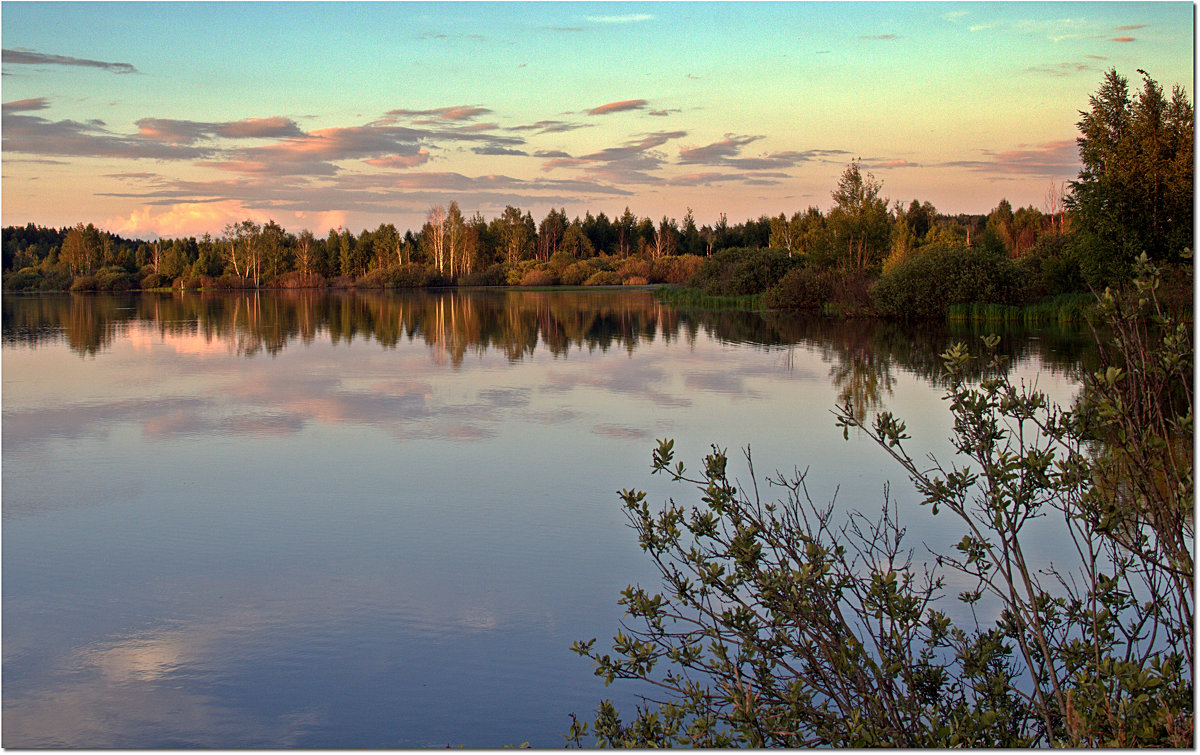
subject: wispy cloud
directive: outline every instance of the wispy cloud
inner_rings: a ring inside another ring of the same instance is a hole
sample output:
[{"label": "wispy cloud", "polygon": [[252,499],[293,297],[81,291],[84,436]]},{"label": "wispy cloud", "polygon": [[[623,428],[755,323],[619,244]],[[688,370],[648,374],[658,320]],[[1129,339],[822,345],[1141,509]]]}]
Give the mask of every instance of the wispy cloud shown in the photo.
[{"label": "wispy cloud", "polygon": [[842,150],[826,150],[782,151],[754,157],[740,157],[741,148],[764,137],[760,136],[739,136],[727,133],[723,139],[704,146],[680,149],[678,163],[732,168],[747,171],[778,170],[793,167],[802,163],[825,160],[830,157],[842,157],[849,153]]},{"label": "wispy cloud", "polygon": [[1127,31],[1140,29],[1147,28],[1148,24],[1132,24],[1128,25],[1124,25],[1116,27],[1116,31]]},{"label": "wispy cloud", "polygon": [[7,102],[2,105],[3,111],[8,112],[32,111],[46,109],[50,106],[46,97],[38,97]]},{"label": "wispy cloud", "polygon": [[401,127],[360,126],[356,127],[332,127],[319,129],[269,145],[237,150],[230,159],[213,162],[209,166],[240,173],[283,175],[330,175],[338,170],[331,163],[351,159],[381,158],[390,155],[419,155],[418,144],[424,133]]},{"label": "wispy cloud", "polygon": [[552,157],[543,164],[543,170],[548,171],[559,168],[580,167],[591,179],[617,185],[638,184],[651,184],[659,180],[649,173],[658,170],[666,161],[666,156],[657,149],[670,141],[688,135],[685,131],[662,131],[642,135],[619,146],[607,148],[577,157],[566,155]]},{"label": "wispy cloud", "polygon": [[539,134],[567,132],[583,128],[591,127],[591,124],[585,124],[553,120],[543,120],[530,124],[509,127],[509,131],[533,131]]},{"label": "wispy cloud", "polygon": [[1057,77],[1062,77],[1077,73],[1092,71],[1096,69],[1096,66],[1086,63],[1078,62],[1062,62],[1055,64],[1044,64],[1031,66],[1023,70],[1028,73]]},{"label": "wispy cloud", "polygon": [[385,114],[390,117],[416,119],[412,122],[419,124],[431,124],[448,122],[459,122],[473,119],[481,115],[489,114],[494,111],[484,107],[470,106],[453,106],[422,110],[398,109],[389,111]]},{"label": "wispy cloud", "polygon": [[887,34],[871,35],[861,35],[857,38],[868,40],[893,40],[902,38],[901,35],[893,33],[885,33]]},{"label": "wispy cloud", "polygon": [[681,164],[689,164],[721,165],[726,164],[740,152],[740,148],[764,137],[760,136],[738,136],[731,134],[726,134],[724,139],[704,146],[681,149],[679,153]]},{"label": "wispy cloud", "polygon": [[201,122],[184,120],[153,118],[144,118],[137,121],[140,137],[154,141],[170,144],[190,144],[202,139],[220,137],[236,139],[255,138],[283,138],[301,136],[303,132],[293,120],[282,117],[268,117],[229,122]]},{"label": "wispy cloud", "polygon": [[593,108],[587,111],[587,115],[601,115],[632,110],[636,110],[645,108],[647,101],[643,99],[632,99],[607,103]]},{"label": "wispy cloud", "polygon": [[119,74],[134,73],[139,72],[132,64],[120,62],[110,62],[70,57],[66,56],[41,53],[32,50],[3,48],[0,52],[0,59],[4,64],[17,65],[59,65],[96,68]]},{"label": "wispy cloud", "polygon": [[367,158],[364,162],[375,167],[392,168],[412,168],[426,163],[430,158],[430,153],[423,148],[414,153],[405,155],[388,155],[377,158]]},{"label": "wispy cloud", "polygon": [[1070,139],[1023,147],[1019,149],[1000,152],[982,150],[985,160],[952,161],[940,164],[946,167],[959,167],[977,171],[1005,175],[1035,175],[1053,177],[1065,177],[1077,174],[1079,167],[1077,144],[1074,139]]},{"label": "wispy cloud", "polygon": [[488,145],[486,146],[473,148],[470,150],[476,154],[487,156],[528,156],[528,152],[498,145]]},{"label": "wispy cloud", "polygon": [[1122,36],[1120,37],[1116,37],[1111,39],[1111,41],[1124,43],[1127,42],[1133,42],[1137,40],[1131,36]]},{"label": "wispy cloud", "polygon": [[959,10],[957,11],[951,11],[942,15],[942,18],[948,21],[956,23],[962,18],[970,14],[967,11]]},{"label": "wispy cloud", "polygon": [[71,120],[52,121],[36,116],[14,114],[13,110],[5,108],[3,112],[3,151],[7,153],[29,153],[43,155],[93,157],[118,157],[134,159],[155,159],[174,160],[193,159],[211,155],[211,149],[164,143],[137,137],[110,133],[94,122],[84,123]]},{"label": "wispy cloud", "polygon": [[624,15],[599,15],[587,16],[586,20],[591,23],[602,24],[624,24],[644,22],[653,20],[655,17],[650,14],[626,14]]}]

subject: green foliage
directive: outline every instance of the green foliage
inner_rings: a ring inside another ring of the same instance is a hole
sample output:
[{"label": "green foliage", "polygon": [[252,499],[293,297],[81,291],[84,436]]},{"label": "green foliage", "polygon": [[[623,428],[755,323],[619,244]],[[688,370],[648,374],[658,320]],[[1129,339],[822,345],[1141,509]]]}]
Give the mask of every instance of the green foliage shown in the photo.
[{"label": "green foliage", "polygon": [[507,284],[507,269],[505,263],[496,263],[482,270],[460,277],[459,286],[502,286]]},{"label": "green foliage", "polygon": [[99,290],[99,282],[95,275],[80,275],[75,277],[69,288],[70,292],[94,292]]},{"label": "green foliage", "polygon": [[140,288],[145,289],[164,288],[171,286],[171,279],[162,274],[154,272],[150,272],[141,279]]},{"label": "green foliage", "polygon": [[69,273],[60,269],[40,267],[26,267],[5,276],[3,286],[5,291],[65,291],[71,286],[73,280]]},{"label": "green foliage", "polygon": [[763,301],[764,306],[771,309],[819,309],[830,297],[833,290],[835,273],[828,269],[819,269],[813,266],[801,266],[792,268],[773,286],[765,293]]},{"label": "green foliage", "polygon": [[529,270],[522,278],[519,285],[526,287],[546,287],[556,285],[557,281],[552,271],[540,267]]},{"label": "green foliage", "polygon": [[978,302],[967,304],[953,304],[948,307],[946,319],[950,322],[999,323],[1018,323],[1030,326],[1053,324],[1064,326],[1077,326],[1086,324],[1096,308],[1095,296],[1088,294],[1062,294],[1055,297],[1049,297],[1037,303],[1023,306],[994,304]]},{"label": "green foliage", "polygon": [[581,285],[597,271],[597,268],[585,261],[579,261],[571,264],[564,268],[559,279],[563,285],[570,286],[577,286]]},{"label": "green foliage", "polygon": [[[962,343],[944,353],[955,456],[949,463],[914,460],[906,451],[907,427],[885,411],[869,422],[847,403],[837,413],[838,426],[866,433],[907,472],[931,514],[952,516],[964,533],[953,550],[920,564],[903,544],[904,531],[887,494],[877,519],[853,511],[839,524],[833,505],[815,505],[807,494],[804,474],[771,479],[780,496],[764,501],[747,451],[749,488],[733,483],[726,454],[715,447],[692,477],[674,458],[673,441],[660,440],[651,469],[697,488],[699,503],[651,508],[640,490],[620,493],[627,518],[661,577],[661,591],[629,586],[619,601],[630,617],[605,653],[591,639],[572,646],[606,682],[633,678],[652,684],[665,700],[648,700],[627,723],[609,701],[602,702],[590,722],[572,718],[568,741],[613,746],[899,747],[1192,746],[1194,633],[1191,329],[1171,322],[1156,305],[1152,278],[1126,297],[1106,296],[1103,306],[1119,336],[1113,341],[1113,361],[1085,381],[1085,399],[1075,411],[1051,405],[1044,395],[1012,384],[1002,359],[989,356],[981,372]],[[1035,520],[1054,520],[1063,531],[1063,546],[1046,567],[1035,564],[1027,529]],[[961,626],[935,606],[947,582],[941,570],[953,571],[959,599],[977,616],[973,626]],[[993,350],[999,339],[986,337],[985,351]]]},{"label": "green foliage", "polygon": [[382,268],[377,268],[357,279],[354,284],[357,288],[391,289],[398,288],[417,288],[441,285],[444,279],[434,271],[417,263],[410,263],[403,265],[393,265]]},{"label": "green foliage", "polygon": [[648,278],[651,283],[681,284],[687,282],[700,268],[704,262],[704,258],[691,254],[662,257],[653,261]]},{"label": "green foliage", "polygon": [[1111,68],[1097,92],[1090,99],[1090,110],[1081,113],[1079,147],[1082,168],[1067,202],[1089,247],[1095,248],[1095,262],[1109,262],[1095,271],[1107,275],[1102,282],[1118,281],[1141,253],[1156,261],[1176,260],[1193,247],[1194,181],[1194,111],[1183,90],[1176,85],[1168,101],[1161,87],[1143,71],[1143,89],[1134,97],[1130,96],[1127,80]]},{"label": "green foliage", "polygon": [[796,309],[819,310],[828,315],[847,317],[876,314],[869,291],[873,278],[869,273],[857,270],[824,268],[809,265],[790,269],[776,284],[767,290],[763,297],[763,306],[770,309]]},{"label": "green foliage", "polygon": [[583,285],[588,286],[603,286],[620,285],[622,281],[619,275],[614,272],[605,270],[601,270],[593,274],[585,281]]},{"label": "green foliage", "polygon": [[883,185],[869,172],[864,175],[856,161],[850,164],[843,173],[832,196],[834,205],[827,218],[834,251],[840,267],[846,270],[877,271],[888,252],[891,230],[887,199],[878,196]]},{"label": "green foliage", "polygon": [[711,296],[739,296],[763,293],[782,278],[791,267],[801,264],[800,258],[791,255],[785,250],[768,248],[762,249],[738,247],[723,250],[704,261],[688,282],[689,286],[696,288]]},{"label": "green foliage", "polygon": [[96,273],[97,285],[98,290],[105,291],[128,291],[138,286],[138,281],[133,275],[118,267],[104,267]]},{"label": "green foliage", "polygon": [[945,316],[949,305],[982,302],[1005,304],[1019,304],[1025,299],[1026,274],[1004,254],[982,252],[962,246],[935,246],[899,264],[879,279],[872,291],[877,307],[886,316],[909,319],[940,318]]}]

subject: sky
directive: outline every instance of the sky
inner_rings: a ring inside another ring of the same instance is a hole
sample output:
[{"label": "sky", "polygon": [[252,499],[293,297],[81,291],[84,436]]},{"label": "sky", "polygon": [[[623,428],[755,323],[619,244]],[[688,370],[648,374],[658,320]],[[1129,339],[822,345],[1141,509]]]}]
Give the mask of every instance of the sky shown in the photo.
[{"label": "sky", "polygon": [[375,228],[382,222],[417,231],[433,206],[457,201],[464,213],[495,217],[512,204],[540,219],[553,207],[568,212],[681,219],[690,207],[698,224],[829,207],[838,178],[853,159],[883,183],[881,194],[894,202],[927,201],[944,213],[986,213],[1002,200],[1046,210],[1048,193],[1078,175],[1077,122],[1107,70],[1115,67],[1137,89],[1142,69],[1167,89],[1179,83],[1193,99],[1195,10],[1191,2],[950,3],[924,2],[644,3],[5,2],[0,3],[2,134],[1,224],[63,226],[88,222],[130,238],[218,234],[232,221],[273,219],[290,231]]}]

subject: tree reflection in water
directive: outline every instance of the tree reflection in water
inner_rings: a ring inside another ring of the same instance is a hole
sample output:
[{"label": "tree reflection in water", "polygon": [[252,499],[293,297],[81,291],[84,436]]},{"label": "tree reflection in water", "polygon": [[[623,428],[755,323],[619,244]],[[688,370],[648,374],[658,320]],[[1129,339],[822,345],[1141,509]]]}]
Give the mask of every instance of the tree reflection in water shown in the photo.
[{"label": "tree reflection in water", "polygon": [[435,363],[457,368],[467,356],[495,349],[514,362],[530,357],[540,348],[559,358],[573,350],[623,348],[632,354],[639,344],[659,338],[692,344],[701,330],[717,339],[771,348],[803,346],[816,349],[831,365],[829,374],[841,401],[849,401],[858,416],[881,408],[894,385],[896,370],[906,370],[934,383],[942,379],[940,354],[956,341],[973,341],[984,331],[1001,331],[1001,352],[1018,359],[1036,355],[1044,368],[1077,376],[1097,363],[1094,348],[1082,332],[950,326],[940,323],[915,324],[868,320],[837,320],[780,312],[688,310],[660,303],[646,290],[533,292],[509,290],[469,290],[378,292],[302,290],[113,295],[3,296],[3,337],[8,346],[32,345],[62,339],[80,356],[92,356],[107,349],[135,325],[166,336],[202,337],[207,343],[225,343],[232,354],[249,357],[261,353],[277,355],[296,339],[305,344],[327,337],[334,345],[362,339],[393,349],[403,340],[425,342]]}]

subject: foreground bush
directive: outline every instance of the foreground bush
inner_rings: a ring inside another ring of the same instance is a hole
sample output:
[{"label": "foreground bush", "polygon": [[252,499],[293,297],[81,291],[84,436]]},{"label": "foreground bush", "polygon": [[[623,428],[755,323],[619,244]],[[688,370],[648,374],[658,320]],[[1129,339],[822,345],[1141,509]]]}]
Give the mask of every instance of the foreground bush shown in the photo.
[{"label": "foreground bush", "polygon": [[[725,453],[714,448],[697,477],[673,462],[673,443],[660,440],[652,470],[698,486],[699,504],[652,510],[638,490],[622,492],[626,515],[662,577],[662,593],[631,586],[621,596],[631,620],[614,638],[611,653],[595,650],[595,639],[575,644],[575,651],[593,660],[599,677],[650,681],[666,699],[639,709],[627,724],[609,701],[602,702],[590,723],[573,719],[568,740],[615,746],[945,747],[1114,746],[1192,746],[1194,727],[1193,353],[1190,327],[1170,322],[1158,307],[1152,282],[1127,297],[1107,297],[1102,304],[1117,335],[1104,366],[1085,381],[1085,399],[1074,412],[1050,405],[1043,395],[1012,385],[1001,359],[991,358],[981,378],[961,344],[945,353],[956,456],[950,463],[916,461],[905,451],[906,425],[884,411],[869,425],[847,405],[838,412],[838,425],[866,432],[908,473],[932,515],[950,516],[964,532],[954,550],[921,564],[903,542],[904,530],[887,496],[877,519],[853,512],[839,524],[833,505],[815,505],[806,493],[804,475],[774,478],[782,497],[771,502],[732,483]],[[1026,527],[1039,518],[1055,519],[1065,534],[1050,567],[1036,568]],[[962,626],[936,607],[946,584],[942,569],[953,571],[958,597],[977,619]]]}]

